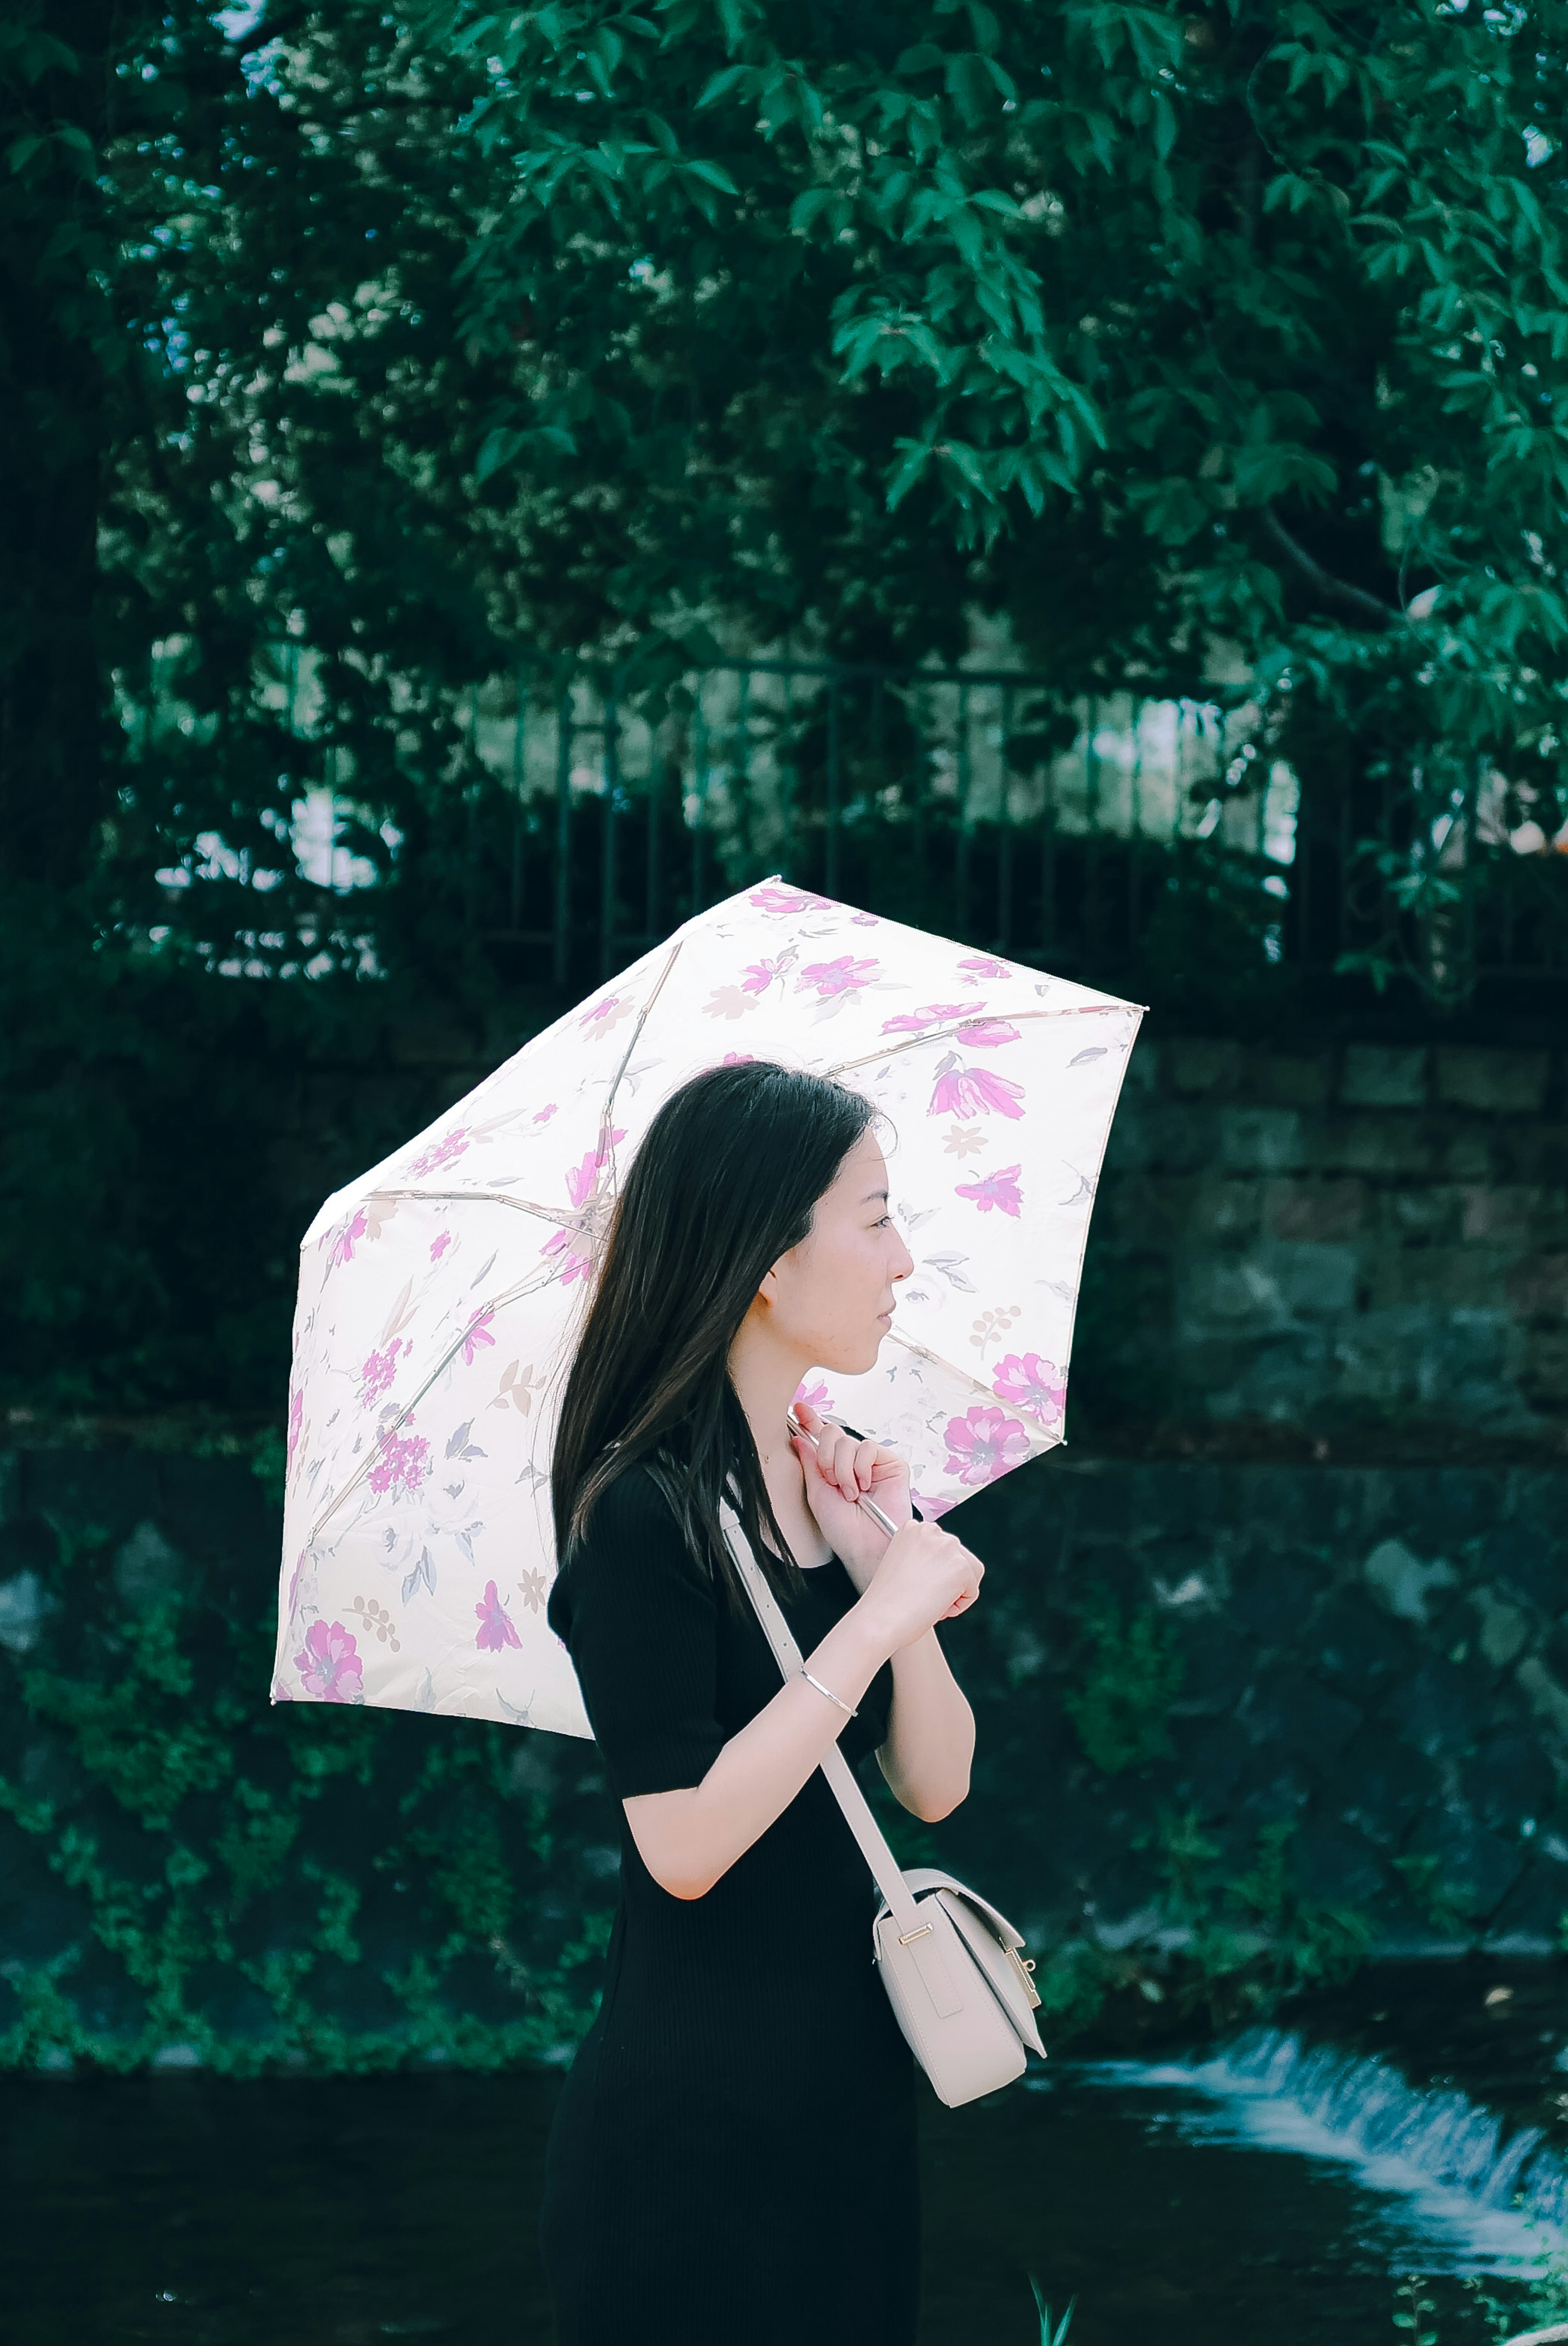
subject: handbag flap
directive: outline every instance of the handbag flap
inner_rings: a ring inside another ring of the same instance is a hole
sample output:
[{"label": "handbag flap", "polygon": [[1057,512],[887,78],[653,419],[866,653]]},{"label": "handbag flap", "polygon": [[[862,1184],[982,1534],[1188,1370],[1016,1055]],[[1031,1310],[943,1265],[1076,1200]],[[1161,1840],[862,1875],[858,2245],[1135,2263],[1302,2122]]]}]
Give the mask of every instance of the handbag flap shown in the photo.
[{"label": "handbag flap", "polygon": [[1024,1944],[1023,1934],[988,1901],[946,1872],[932,1868],[907,1868],[904,1878],[917,1896],[929,1890],[945,1890],[955,1893],[981,1913],[1003,1945],[1017,1949]]}]

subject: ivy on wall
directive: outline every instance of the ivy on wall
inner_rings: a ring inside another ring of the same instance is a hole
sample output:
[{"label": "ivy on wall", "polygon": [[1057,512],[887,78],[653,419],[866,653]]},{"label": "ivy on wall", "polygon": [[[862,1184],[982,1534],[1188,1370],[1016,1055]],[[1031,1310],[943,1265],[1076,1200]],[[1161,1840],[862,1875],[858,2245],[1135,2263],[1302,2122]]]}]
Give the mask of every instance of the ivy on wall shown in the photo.
[{"label": "ivy on wall", "polygon": [[561,2055],[591,2018],[613,1897],[608,1811],[590,1747],[471,1722],[265,1702],[272,1624],[216,1590],[173,1586],[182,1562],[148,1524],[117,1547],[104,1536],[68,1543],[47,1572],[31,1574],[34,1621],[6,1621],[12,1688],[0,1730],[0,1807],[10,1913],[0,1977],[0,2066],[202,2065],[241,2075],[283,2066],[353,2071],[443,2058],[481,2068]]}]

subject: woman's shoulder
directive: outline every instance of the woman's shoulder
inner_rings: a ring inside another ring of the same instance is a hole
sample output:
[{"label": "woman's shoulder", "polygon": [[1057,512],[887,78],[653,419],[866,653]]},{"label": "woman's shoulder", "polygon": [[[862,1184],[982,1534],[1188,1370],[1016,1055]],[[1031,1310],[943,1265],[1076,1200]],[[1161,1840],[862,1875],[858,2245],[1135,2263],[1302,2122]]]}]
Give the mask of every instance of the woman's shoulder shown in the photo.
[{"label": "woman's shoulder", "polygon": [[557,1635],[567,1636],[589,1618],[618,1618],[624,1622],[641,1618],[647,1607],[666,1606],[677,1590],[711,1600],[711,1580],[691,1552],[670,1502],[654,1472],[639,1463],[625,1469],[599,1495],[551,1591],[549,1619]]},{"label": "woman's shoulder", "polygon": [[570,1571],[612,1572],[626,1563],[643,1570],[663,1566],[695,1573],[701,1569],[690,1552],[667,1486],[658,1472],[641,1461],[618,1474],[596,1500],[586,1525],[571,1550]]}]

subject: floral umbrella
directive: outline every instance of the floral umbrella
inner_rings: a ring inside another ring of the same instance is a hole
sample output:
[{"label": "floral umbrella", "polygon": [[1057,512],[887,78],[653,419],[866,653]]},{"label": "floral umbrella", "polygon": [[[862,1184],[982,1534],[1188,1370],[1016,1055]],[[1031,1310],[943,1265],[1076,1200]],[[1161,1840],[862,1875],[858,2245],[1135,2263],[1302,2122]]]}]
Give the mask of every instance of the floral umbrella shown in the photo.
[{"label": "floral umbrella", "polygon": [[678,1085],[712,1064],[762,1057],[841,1077],[871,1096],[887,1120],[893,1209],[916,1262],[876,1368],[861,1377],[810,1376],[805,1399],[900,1446],[911,1462],[919,1504],[932,1516],[1059,1442],[1080,1267],[1105,1141],[1141,1014],[1138,1007],[772,880],[705,913],[528,1044],[429,1131],[327,1201],[303,1240],[289,1424],[285,1545],[273,1698],[369,1703],[589,1732],[569,1658],[544,1617],[555,1562],[547,1481],[555,1406],[619,1175],[660,1105]]}]

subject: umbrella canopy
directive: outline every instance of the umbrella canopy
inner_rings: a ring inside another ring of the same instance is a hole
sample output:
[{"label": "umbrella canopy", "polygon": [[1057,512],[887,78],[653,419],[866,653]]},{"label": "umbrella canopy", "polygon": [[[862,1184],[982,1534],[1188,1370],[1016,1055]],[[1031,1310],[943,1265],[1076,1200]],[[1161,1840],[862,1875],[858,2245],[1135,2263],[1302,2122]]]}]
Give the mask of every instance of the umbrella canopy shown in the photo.
[{"label": "umbrella canopy", "polygon": [[1141,1014],[1138,1007],[772,880],[706,912],[521,1049],[427,1132],[327,1201],[303,1240],[289,1423],[285,1543],[273,1698],[365,1703],[491,1719],[583,1735],[589,1731],[569,1658],[544,1617],[555,1562],[548,1478],[555,1410],[619,1178],[663,1100],[703,1068],[749,1056],[839,1076],[871,1097],[887,1118],[892,1207],[915,1261],[876,1368],[861,1377],[809,1377],[805,1399],[902,1449],[923,1511],[935,1515],[1059,1442],[1080,1267],[1105,1141]]}]

